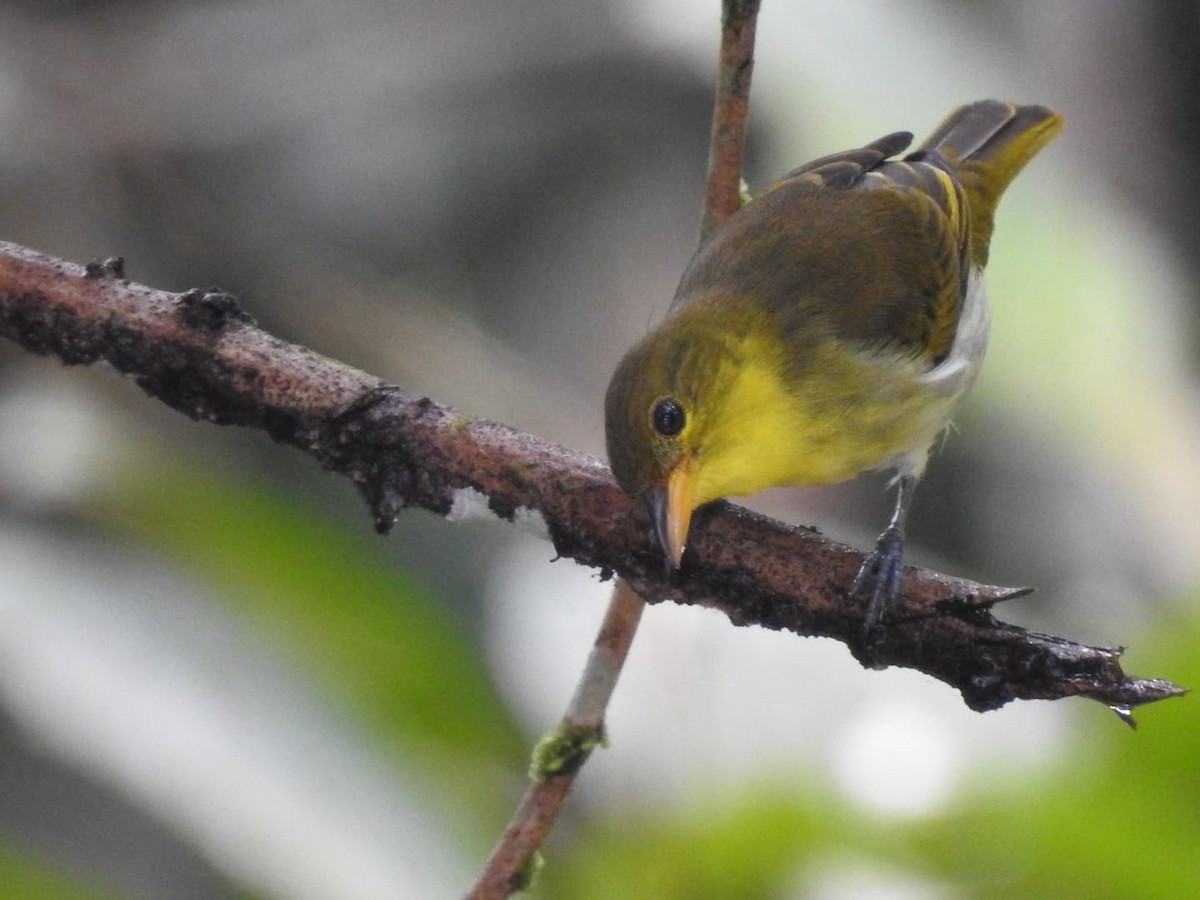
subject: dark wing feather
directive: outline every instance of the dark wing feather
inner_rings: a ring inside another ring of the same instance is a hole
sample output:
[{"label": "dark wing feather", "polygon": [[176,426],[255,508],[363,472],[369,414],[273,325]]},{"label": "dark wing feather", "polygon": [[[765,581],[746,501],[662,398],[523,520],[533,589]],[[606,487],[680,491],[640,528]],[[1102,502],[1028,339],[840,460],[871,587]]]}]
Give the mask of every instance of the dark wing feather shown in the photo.
[{"label": "dark wing feather", "polygon": [[869,189],[899,189],[920,197],[925,212],[928,237],[927,248],[932,254],[938,276],[931,278],[932,294],[928,295],[923,308],[911,310],[916,321],[909,324],[920,328],[925,340],[919,351],[935,366],[948,355],[955,338],[970,275],[972,222],[963,187],[955,174],[952,163],[935,150],[923,149],[910,154],[903,161],[887,162],[866,174],[860,186]]},{"label": "dark wing feather", "polygon": [[910,132],[897,132],[885,136],[863,147],[831,154],[812,161],[791,171],[778,180],[777,185],[801,176],[808,176],[813,183],[832,188],[852,188],[862,176],[879,165],[885,160],[902,152],[910,146],[913,136]]}]

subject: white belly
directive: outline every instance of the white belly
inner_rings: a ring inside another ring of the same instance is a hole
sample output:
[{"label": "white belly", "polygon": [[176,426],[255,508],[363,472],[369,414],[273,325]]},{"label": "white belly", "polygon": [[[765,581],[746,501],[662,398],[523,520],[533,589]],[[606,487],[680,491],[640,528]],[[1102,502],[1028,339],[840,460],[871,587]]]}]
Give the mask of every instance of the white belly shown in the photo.
[{"label": "white belly", "polygon": [[923,412],[923,421],[917,430],[927,438],[918,442],[911,449],[892,458],[884,468],[895,468],[899,475],[919,476],[925,468],[929,447],[940,432],[948,426],[955,409],[973,385],[981,368],[987,345],[991,321],[985,281],[981,270],[972,270],[955,339],[950,352],[944,361],[922,377],[922,381],[941,401],[929,405]]}]

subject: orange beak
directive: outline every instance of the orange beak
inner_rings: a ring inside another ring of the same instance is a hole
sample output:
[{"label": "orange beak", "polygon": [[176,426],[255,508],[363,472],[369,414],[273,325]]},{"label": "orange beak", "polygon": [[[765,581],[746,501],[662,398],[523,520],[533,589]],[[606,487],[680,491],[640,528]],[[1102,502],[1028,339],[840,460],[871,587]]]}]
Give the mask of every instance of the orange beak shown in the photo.
[{"label": "orange beak", "polygon": [[657,539],[665,554],[670,569],[679,569],[685,548],[693,509],[693,499],[699,472],[691,456],[684,456],[669,473],[665,488],[655,489],[645,494]]}]

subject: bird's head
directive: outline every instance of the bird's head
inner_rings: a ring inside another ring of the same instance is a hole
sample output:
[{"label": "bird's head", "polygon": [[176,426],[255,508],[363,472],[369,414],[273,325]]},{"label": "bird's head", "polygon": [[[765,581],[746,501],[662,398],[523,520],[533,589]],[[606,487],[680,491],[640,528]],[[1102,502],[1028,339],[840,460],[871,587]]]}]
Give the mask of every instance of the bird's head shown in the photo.
[{"label": "bird's head", "polygon": [[679,568],[694,508],[721,495],[708,489],[704,475],[714,445],[712,439],[721,422],[721,383],[727,372],[718,346],[686,328],[675,327],[667,326],[647,336],[627,353],[614,373],[606,395],[606,435],[609,460],[616,481],[628,495],[643,498],[649,509],[656,535],[671,567]]}]

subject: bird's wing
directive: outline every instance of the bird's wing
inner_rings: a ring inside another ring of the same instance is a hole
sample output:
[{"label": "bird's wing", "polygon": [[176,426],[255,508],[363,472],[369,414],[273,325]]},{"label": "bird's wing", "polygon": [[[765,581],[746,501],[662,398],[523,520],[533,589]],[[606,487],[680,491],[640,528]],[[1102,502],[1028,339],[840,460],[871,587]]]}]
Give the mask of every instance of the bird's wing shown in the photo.
[{"label": "bird's wing", "polygon": [[681,283],[675,304],[715,292],[761,298],[795,334],[821,333],[860,346],[885,349],[924,359],[932,368],[945,357],[953,342],[966,286],[965,249],[970,233],[961,190],[936,152],[923,151],[902,161],[886,161],[909,146],[911,135],[903,132],[883,137],[867,146],[823,157],[789,173],[732,217],[694,257]]},{"label": "bird's wing", "polygon": [[700,297],[738,298],[766,306],[795,335],[825,334],[841,341],[902,352],[935,367],[950,354],[971,277],[986,263],[995,209],[1004,190],[1024,165],[1062,129],[1062,118],[1047,108],[983,100],[954,110],[917,150],[898,160],[913,138],[907,131],[890,134],[863,147],[822,157],[789,173],[732,217],[696,254],[680,282],[674,305],[688,304]]},{"label": "bird's wing", "polygon": [[847,188],[856,186],[864,174],[874,169],[889,158],[897,155],[910,147],[913,137],[911,132],[896,132],[875,140],[863,147],[834,153],[812,161],[795,169],[778,179],[776,187],[794,179],[807,176],[812,183],[831,188]]}]

